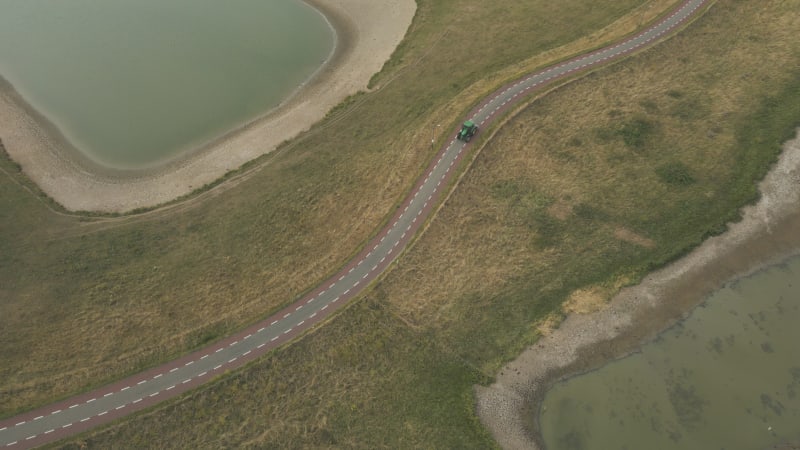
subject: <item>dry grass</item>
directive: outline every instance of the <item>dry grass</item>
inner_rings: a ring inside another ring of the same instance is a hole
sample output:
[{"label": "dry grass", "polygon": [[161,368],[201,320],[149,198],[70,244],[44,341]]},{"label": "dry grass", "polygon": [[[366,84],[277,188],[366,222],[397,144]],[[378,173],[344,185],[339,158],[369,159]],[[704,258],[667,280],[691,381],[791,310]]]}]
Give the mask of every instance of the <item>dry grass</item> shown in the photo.
[{"label": "dry grass", "polygon": [[344,311],[335,322],[319,329],[292,346],[278,350],[234,376],[224,377],[205,388],[194,391],[185,400],[165,405],[136,417],[134,428],[127,421],[96,434],[75,440],[67,447],[84,448],[128,447],[133,448],[165,447],[184,448],[387,448],[491,448],[491,440],[472,415],[472,398],[466,394],[473,383],[484,381],[454,358],[441,354],[429,339],[411,332],[373,301],[363,301]]},{"label": "dry grass", "polygon": [[[485,448],[491,445],[472,413],[471,382],[487,380],[498,366],[560,321],[562,303],[571,296],[590,299],[595,308],[622,285],[635,281],[653,267],[674,258],[709,234],[718,231],[754,193],[754,186],[800,117],[800,42],[793,35],[800,26],[800,3],[777,0],[754,2],[719,0],[710,13],[681,35],[651,51],[568,85],[524,109],[487,145],[430,227],[381,283],[343,313],[300,341],[209,387],[78,441],[97,448],[162,443],[178,447],[373,448]],[[659,168],[680,161],[694,177],[691,184],[672,183],[659,175]],[[626,241],[615,234],[622,229],[653,241],[653,248]],[[628,137],[645,129],[639,140]]]},{"label": "dry grass", "polygon": [[536,325],[536,329],[537,333],[541,336],[549,336],[552,332],[558,328],[563,319],[563,316],[552,313],[549,314],[542,320]]},{"label": "dry grass", "polygon": [[630,230],[623,227],[619,227],[614,230],[613,234],[616,238],[626,242],[641,246],[650,249],[654,248],[656,244],[653,240],[646,237],[638,234]]},{"label": "dry grass", "polygon": [[563,308],[566,313],[571,313],[586,314],[591,313],[605,309],[609,298],[608,290],[601,287],[592,287],[579,289],[570,294],[564,303]]},{"label": "dry grass", "polygon": [[[525,338],[536,339],[536,333],[524,332],[542,311],[525,303],[555,306],[577,289],[621,278],[637,279],[657,261],[665,261],[702,239],[705,234],[719,229],[748,195],[726,191],[739,182],[752,193],[752,182],[738,173],[743,156],[737,145],[738,131],[763,98],[774,94],[797,75],[799,47],[792,35],[799,25],[794,5],[778,2],[757,5],[721,1],[712,11],[700,31],[693,30],[623,64],[571,84],[525,109],[489,143],[449,202],[411,254],[401,261],[393,277],[399,281],[384,287],[393,311],[420,329],[440,334],[461,354],[481,365],[490,373],[500,361],[513,355]],[[682,161],[696,180],[692,185],[678,186],[664,182],[656,169],[674,161]],[[643,145],[627,143],[623,135],[641,121],[648,123]],[[489,310],[504,309],[495,326],[509,330],[484,337],[479,331],[488,326]],[[732,28],[752,30],[735,40],[730,34]]]},{"label": "dry grass", "polygon": [[[355,97],[288,150],[267,158],[270,163],[243,181],[200,201],[136,218],[121,219],[72,217],[54,213],[17,183],[19,175],[0,178],[0,284],[4,301],[0,302],[0,361],[0,416],[102,383],[178,355],[248,324],[296,298],[342,265],[386,219],[432,155],[429,138],[433,122],[448,128],[470,105],[512,72],[499,72],[524,59],[552,49],[606,26],[644,0],[494,2],[466,1],[422,1],[412,36],[404,43],[385,73],[374,80],[380,90]],[[503,27],[486,27],[489,17]],[[500,281],[504,269],[488,277]],[[480,14],[463,14],[461,10],[473,8]]]}]

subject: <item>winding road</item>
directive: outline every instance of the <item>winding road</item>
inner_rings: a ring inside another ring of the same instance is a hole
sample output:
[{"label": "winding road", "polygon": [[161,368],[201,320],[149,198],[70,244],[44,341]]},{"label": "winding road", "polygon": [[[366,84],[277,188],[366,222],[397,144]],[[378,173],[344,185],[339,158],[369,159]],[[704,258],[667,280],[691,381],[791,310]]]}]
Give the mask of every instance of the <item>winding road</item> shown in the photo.
[{"label": "winding road", "polygon": [[[343,269],[304,297],[267,319],[213,345],[157,367],[87,393],[4,420],[0,422],[0,448],[31,448],[85,431],[181,394],[227,372],[238,368],[297,337],[326,318],[356,296],[392,263],[407,245],[440,199],[468,144],[455,139],[457,130],[453,130],[448,143],[439,152],[386,227]],[[617,43],[539,71],[502,88],[491,95],[467,116],[480,126],[485,127],[509,108],[535,91],[562,79],[603,65],[649,46],[673,33],[712,0],[685,0],[676,9],[642,32]]]}]

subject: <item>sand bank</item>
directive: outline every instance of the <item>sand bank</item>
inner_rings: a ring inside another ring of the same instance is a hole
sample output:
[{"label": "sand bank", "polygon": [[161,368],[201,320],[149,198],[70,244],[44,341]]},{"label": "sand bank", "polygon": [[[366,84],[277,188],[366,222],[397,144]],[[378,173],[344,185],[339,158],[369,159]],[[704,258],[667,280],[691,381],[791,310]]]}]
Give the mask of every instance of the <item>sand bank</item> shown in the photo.
[{"label": "sand bank", "polygon": [[759,186],[762,196],[758,203],[743,209],[743,219],[722,235],[711,238],[682,259],[646,277],[639,285],[624,289],[602,310],[595,313],[570,315],[558,328],[504,367],[492,386],[476,388],[478,414],[498,442],[506,449],[532,449],[543,448],[538,431],[538,408],[547,389],[558,380],[599,366],[610,359],[624,356],[674,323],[725,283],[800,253],[800,166],[800,129],[797,138],[787,143],[779,160]]},{"label": "sand bank", "polygon": [[414,0],[307,0],[325,15],[336,31],[337,39],[336,50],[328,62],[308,83],[281,106],[260,119],[183,158],[147,172],[114,172],[100,168],[80,158],[56,129],[29,107],[9,85],[0,85],[0,136],[9,154],[44,192],[66,208],[72,210],[120,212],[157,205],[175,199],[217,179],[229,171],[273,150],[281,143],[296,136],[324,117],[329,110],[348,96],[366,88],[368,81],[383,65],[403,38],[415,14],[416,4]]}]

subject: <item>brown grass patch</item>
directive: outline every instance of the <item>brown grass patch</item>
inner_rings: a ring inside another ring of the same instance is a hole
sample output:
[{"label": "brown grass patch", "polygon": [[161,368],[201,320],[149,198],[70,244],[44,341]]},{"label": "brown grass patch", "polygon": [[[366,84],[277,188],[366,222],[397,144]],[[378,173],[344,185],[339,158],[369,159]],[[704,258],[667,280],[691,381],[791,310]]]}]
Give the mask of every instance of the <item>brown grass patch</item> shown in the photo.
[{"label": "brown grass patch", "polygon": [[559,220],[564,221],[573,214],[573,205],[569,202],[563,199],[559,199],[550,206],[547,209],[548,214]]},{"label": "brown grass patch", "polygon": [[535,326],[538,333],[542,336],[547,336],[551,334],[554,330],[558,328],[563,319],[562,315],[553,314],[549,314]]},{"label": "brown grass patch", "polygon": [[626,228],[622,227],[617,227],[614,231],[614,235],[616,238],[626,242],[641,246],[649,249],[654,248],[656,244],[653,240],[646,237],[640,235]]},{"label": "brown grass patch", "polygon": [[567,313],[587,314],[599,311],[603,309],[607,306],[607,302],[610,298],[608,289],[601,287],[589,287],[574,291],[566,300],[563,305],[563,310]]}]

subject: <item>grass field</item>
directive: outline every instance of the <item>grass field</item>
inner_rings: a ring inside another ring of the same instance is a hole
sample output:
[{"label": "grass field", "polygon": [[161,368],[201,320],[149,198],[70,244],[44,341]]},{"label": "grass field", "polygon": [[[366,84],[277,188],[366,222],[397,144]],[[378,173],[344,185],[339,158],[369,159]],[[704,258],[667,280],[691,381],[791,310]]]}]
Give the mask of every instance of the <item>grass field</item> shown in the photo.
[{"label": "grass field", "polygon": [[[627,17],[615,27],[602,33],[601,29],[646,2],[642,0],[495,1],[422,1],[408,38],[384,71],[372,80],[377,92],[356,96],[289,149],[263,159],[259,170],[202,200],[131,218],[102,218],[65,215],[48,207],[48,203],[30,194],[28,183],[6,159],[0,165],[8,175],[0,177],[0,254],[0,356],[0,415],[7,415],[101,384],[188,351],[267,315],[293,299],[339,268],[386,219],[434,153],[429,142],[434,123],[448,130],[472,104],[494,86],[530,65],[544,52],[554,59],[629,31],[670,2],[657,1]],[[582,38],[569,49],[554,49]],[[503,26],[487,27],[487,18]]]},{"label": "grass field", "polygon": [[684,33],[652,50],[567,85],[527,107],[508,122],[484,148],[448,202],[415,245],[367,296],[300,341],[181,399],[172,401],[134,418],[66,444],[91,447],[159,445],[179,447],[356,448],[486,448],[493,445],[474,417],[471,384],[488,382],[501,364],[537,339],[542,321],[561,314],[561,303],[570,298],[570,309],[590,309],[607,300],[620,286],[637,281],[644,273],[677,257],[709,235],[724,230],[726,221],[736,218],[740,206],[756,198],[755,186],[800,121],[800,42],[793,36],[800,27],[800,2],[721,0]]}]

